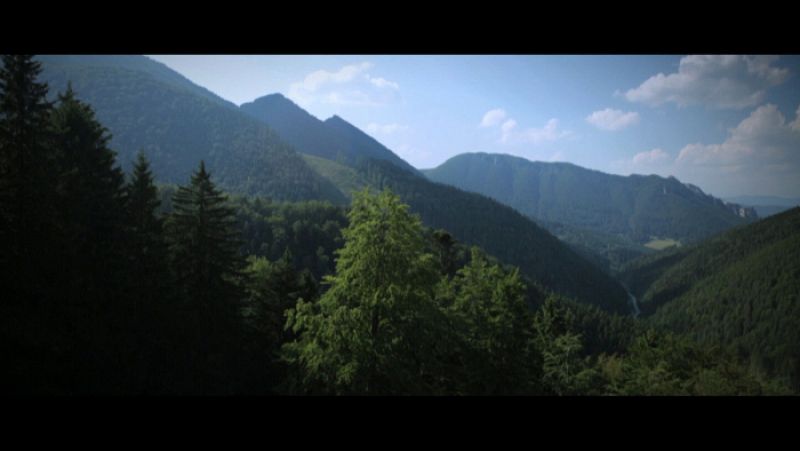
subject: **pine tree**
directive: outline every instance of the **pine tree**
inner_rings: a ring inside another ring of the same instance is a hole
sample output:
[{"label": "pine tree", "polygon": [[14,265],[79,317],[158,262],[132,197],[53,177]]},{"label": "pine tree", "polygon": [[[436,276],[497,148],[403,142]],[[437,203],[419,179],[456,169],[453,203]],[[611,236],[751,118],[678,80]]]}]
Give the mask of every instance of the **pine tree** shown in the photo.
[{"label": "pine tree", "polygon": [[23,300],[38,300],[47,295],[47,286],[36,279],[48,276],[42,272],[47,262],[43,262],[44,250],[52,244],[47,238],[53,236],[51,212],[54,203],[53,181],[58,179],[54,170],[51,148],[48,144],[48,120],[52,105],[46,99],[48,85],[35,81],[41,71],[40,64],[33,60],[33,55],[3,55],[0,70],[0,213],[0,246],[3,250],[0,254],[0,270],[9,282],[3,284],[9,301]]},{"label": "pine tree", "polygon": [[165,278],[167,270],[166,261],[166,243],[164,238],[163,219],[158,212],[161,203],[151,170],[150,165],[143,152],[139,152],[130,180],[125,189],[126,193],[126,222],[129,242],[127,252],[130,277],[133,283],[131,288],[140,292],[141,296],[148,298],[154,298],[165,288],[166,283]]},{"label": "pine tree", "polygon": [[134,242],[133,250],[138,249],[142,257],[150,253],[159,246],[158,242],[162,241],[163,222],[157,213],[161,203],[151,170],[149,162],[141,150],[137,155],[137,159],[133,169],[130,182],[126,187],[127,201],[127,224],[131,231]]},{"label": "pine tree", "polygon": [[227,197],[214,186],[202,160],[199,169],[193,174],[189,185],[180,187],[173,197],[173,212],[166,225],[171,264],[183,303],[184,327],[188,329],[196,354],[193,358],[196,370],[206,375],[197,389],[206,392],[219,389],[220,381],[226,376],[222,374],[233,369],[222,362],[227,358],[231,358],[239,330],[241,291],[238,281],[242,276],[243,260],[239,253],[240,246],[233,208],[227,205]]},{"label": "pine tree", "polygon": [[98,122],[91,107],[77,99],[70,85],[64,93],[58,95],[58,104],[52,114],[51,123],[54,145],[59,151],[57,160],[60,174],[58,185],[60,201],[59,209],[62,223],[67,226],[70,240],[76,245],[80,258],[86,261],[93,259],[100,270],[107,270],[110,262],[105,259],[117,259],[124,251],[121,241],[125,220],[125,197],[124,174],[116,164],[116,153],[109,148],[111,137],[107,129]]},{"label": "pine tree", "polygon": [[227,203],[227,198],[214,184],[205,168],[204,162],[201,162],[198,171],[193,174],[189,186],[181,186],[173,197],[173,212],[168,223],[169,244],[175,271],[178,277],[178,283],[187,290],[186,294],[193,304],[206,311],[230,310],[230,306],[225,307],[224,299],[231,298],[229,291],[234,281],[240,274],[243,262],[239,254],[240,245],[236,228],[234,210]]},{"label": "pine tree", "polygon": [[127,261],[126,280],[128,304],[128,313],[132,351],[137,356],[131,366],[138,371],[133,374],[134,392],[147,392],[151,390],[162,392],[169,389],[166,382],[170,375],[169,365],[170,353],[169,345],[175,341],[174,325],[180,318],[174,300],[167,259],[167,251],[163,228],[163,220],[158,212],[161,203],[148,161],[143,152],[139,152],[129,182],[126,186]]},{"label": "pine tree", "polygon": [[58,203],[52,219],[59,224],[63,241],[58,248],[62,279],[58,305],[48,310],[64,312],[63,325],[65,332],[76,339],[75,352],[79,354],[77,372],[89,371],[93,378],[82,381],[85,390],[96,392],[118,389],[122,379],[126,378],[126,366],[129,362],[129,354],[121,351],[129,340],[130,322],[126,284],[126,231],[124,174],[116,164],[115,152],[109,148],[110,134],[97,120],[91,106],[77,99],[73,90],[69,86],[65,93],[58,95],[58,102],[51,115],[50,126],[59,177],[48,183],[57,187]]}]

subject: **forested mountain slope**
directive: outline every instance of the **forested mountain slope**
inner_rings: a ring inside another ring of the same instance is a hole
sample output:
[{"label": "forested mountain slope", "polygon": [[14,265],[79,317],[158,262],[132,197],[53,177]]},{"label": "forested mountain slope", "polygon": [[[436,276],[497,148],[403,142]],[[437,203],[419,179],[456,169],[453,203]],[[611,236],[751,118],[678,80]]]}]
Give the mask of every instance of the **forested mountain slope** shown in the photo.
[{"label": "forested mountain slope", "polygon": [[200,160],[205,160],[208,167],[226,190],[237,193],[262,195],[284,200],[324,199],[337,203],[346,202],[345,197],[327,181],[316,174],[304,161],[297,152],[266,125],[247,116],[230,104],[201,87],[195,85],[165,66],[143,57],[55,56],[42,58],[43,70],[42,79],[49,84],[51,97],[71,84],[78,98],[92,105],[99,119],[113,134],[111,144],[123,169],[130,169],[135,153],[142,149],[152,163],[153,171],[159,182],[183,183]]},{"label": "forested mountain slope", "polygon": [[624,237],[642,245],[655,238],[670,238],[684,243],[699,240],[737,225],[748,223],[755,218],[755,211],[727,203],[706,194],[695,186],[684,184],[672,177],[631,175],[624,177],[587,169],[568,163],[533,162],[522,158],[499,154],[469,153],[455,156],[436,168],[424,172],[432,180],[483,194],[513,207],[526,215],[539,219],[578,227],[597,232]]},{"label": "forested mountain slope", "polygon": [[621,277],[639,298],[642,310],[655,325],[680,333],[686,333],[703,342],[734,347],[742,356],[749,356],[752,365],[783,378],[796,389],[800,384],[800,229],[800,208],[795,208],[751,225],[735,229],[692,247],[669,251],[640,259],[629,265]]}]

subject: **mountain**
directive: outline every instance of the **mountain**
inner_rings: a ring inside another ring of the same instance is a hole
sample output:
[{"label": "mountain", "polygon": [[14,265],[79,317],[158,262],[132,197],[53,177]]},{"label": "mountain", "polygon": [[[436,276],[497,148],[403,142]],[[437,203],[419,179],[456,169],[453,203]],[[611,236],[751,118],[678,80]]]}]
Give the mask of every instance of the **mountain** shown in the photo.
[{"label": "mountain", "polygon": [[118,161],[125,170],[129,169],[136,153],[142,148],[152,164],[154,174],[161,183],[185,183],[202,158],[217,182],[228,191],[243,194],[257,194],[281,200],[323,199],[342,204],[348,200],[329,182],[314,172],[296,151],[268,126],[239,111],[233,104],[196,85],[163,65],[141,56],[45,56],[39,58],[43,68],[42,79],[49,84],[51,98],[71,84],[79,99],[92,105],[99,121],[105,125],[113,136],[110,146],[118,152]]},{"label": "mountain", "polygon": [[279,133],[284,140],[307,154],[323,158],[350,166],[354,166],[365,159],[378,159],[388,161],[406,170],[417,173],[417,170],[384,146],[336,115],[323,122],[307,112],[281,94],[271,94],[242,105],[240,110],[268,125]]},{"label": "mountain", "polygon": [[626,312],[626,294],[621,286],[531,221],[492,200],[428,181],[416,170],[372,138],[335,115],[323,123],[280,95],[267,96],[239,109],[160,64],[144,57],[49,56],[40,58],[43,64],[43,79],[51,86],[51,97],[71,83],[78,97],[92,105],[100,122],[108,127],[113,136],[111,143],[123,168],[129,168],[136,152],[142,149],[150,160],[157,181],[168,184],[185,183],[202,158],[221,187],[234,194],[267,196],[277,200],[326,200],[340,204],[347,204],[349,190],[369,184],[376,187],[391,186],[420,213],[427,226],[446,228],[464,243],[480,246],[502,261],[519,266],[524,274],[557,291],[612,311]]},{"label": "mountain", "polygon": [[36,58],[46,66],[67,68],[74,71],[78,71],[88,66],[131,70],[148,74],[159,81],[195,94],[230,109],[238,109],[236,105],[218,96],[207,89],[195,84],[179,73],[174,71],[164,64],[146,57],[134,55],[41,55]]},{"label": "mountain", "polygon": [[642,311],[654,325],[680,333],[684,333],[704,342],[731,347],[741,355],[750,359],[752,366],[773,375],[779,376],[796,389],[800,387],[800,282],[800,208],[793,209],[746,226],[739,227],[696,245],[648,256],[629,264],[621,276],[638,298]]},{"label": "mountain", "polygon": [[751,207],[756,210],[760,217],[765,217],[774,215],[800,205],[800,198],[787,198],[772,196],[737,196],[739,197],[725,198],[726,201]]},{"label": "mountain", "polygon": [[301,154],[306,162],[313,170],[332,183],[341,192],[350,200],[354,191],[358,191],[370,185],[369,181],[353,167],[348,166],[323,158],[307,154]]},{"label": "mountain", "polygon": [[430,181],[416,170],[409,170],[410,165],[397,163],[398,157],[362,131],[336,116],[324,122],[318,120],[298,106],[281,95],[276,94],[263,97],[250,104],[242,105],[242,109],[265,121],[301,152],[306,153],[306,161],[346,195],[364,186],[370,186],[377,189],[390,188],[421,217],[425,225],[432,228],[443,228],[464,243],[478,246],[505,263],[518,266],[525,275],[556,291],[614,312],[628,313],[627,295],[621,285],[532,221],[513,210],[491,199]]},{"label": "mountain", "polygon": [[498,154],[468,153],[453,157],[438,167],[423,172],[432,180],[483,194],[511,206],[530,217],[626,238],[635,243],[644,244],[657,239],[668,239],[683,243],[695,241],[756,219],[755,211],[733,204],[728,204],[702,192],[698,187],[682,183],[673,177],[632,175],[627,177],[612,175],[566,163],[533,162],[522,158]]},{"label": "mountain", "polygon": [[450,232],[456,239],[470,245],[477,245],[504,263],[518,266],[522,273],[553,290],[616,313],[625,313],[629,311],[626,293],[619,283],[583,258],[555,237],[515,210],[487,197],[430,181],[381,160],[370,160],[359,166],[358,173],[377,189],[389,187],[421,217],[425,225],[434,228],[442,228]]}]

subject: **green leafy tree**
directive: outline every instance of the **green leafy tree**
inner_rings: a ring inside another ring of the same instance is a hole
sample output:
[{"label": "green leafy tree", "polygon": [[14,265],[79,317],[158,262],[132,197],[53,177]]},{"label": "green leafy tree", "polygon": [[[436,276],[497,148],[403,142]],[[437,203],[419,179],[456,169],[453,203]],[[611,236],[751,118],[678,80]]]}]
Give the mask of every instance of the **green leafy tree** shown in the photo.
[{"label": "green leafy tree", "polygon": [[365,191],[355,194],[347,228],[342,231],[346,245],[338,252],[336,274],[325,279],[330,286],[318,303],[300,302],[289,313],[287,324],[300,338],[283,346],[283,358],[295,369],[296,391],[347,394],[393,394],[438,392],[442,380],[438,355],[443,345],[439,331],[443,316],[433,301],[434,288],[438,278],[433,256],[424,252],[425,243],[419,218],[410,214],[398,197],[387,190],[374,197]]},{"label": "green leafy tree", "polygon": [[542,355],[542,375],[541,379],[544,393],[561,396],[566,395],[573,395],[594,394],[602,384],[598,371],[582,353],[583,347],[581,340],[581,335],[573,330],[575,318],[571,311],[559,305],[558,299],[551,296],[545,300],[544,304],[536,313],[534,318],[535,342]]},{"label": "green leafy tree", "polygon": [[755,377],[729,352],[716,346],[706,346],[693,342],[689,338],[668,333],[659,333],[653,330],[648,330],[636,339],[625,356],[604,358],[600,367],[607,384],[608,393],[626,395],[740,395],[781,394],[787,393],[786,387],[771,382],[765,383]]},{"label": "green leafy tree", "polygon": [[287,249],[279,260],[272,262],[263,257],[249,257],[246,272],[248,276],[247,299],[247,316],[252,327],[261,333],[262,337],[270,344],[270,349],[276,350],[278,346],[291,337],[291,332],[284,328],[286,321],[286,311],[294,307],[300,299],[308,302],[315,301],[318,295],[316,283],[308,270],[297,271],[294,266],[291,252]]},{"label": "green leafy tree", "polygon": [[507,272],[497,264],[491,264],[483,253],[474,246],[471,250],[471,261],[458,271],[450,283],[443,282],[439,289],[439,302],[444,304],[449,316],[460,325],[465,372],[462,376],[465,383],[465,392],[472,394],[515,394],[532,393],[537,389],[535,383],[538,378],[538,356],[533,346],[531,333],[532,317],[525,300],[526,287],[516,268]]}]

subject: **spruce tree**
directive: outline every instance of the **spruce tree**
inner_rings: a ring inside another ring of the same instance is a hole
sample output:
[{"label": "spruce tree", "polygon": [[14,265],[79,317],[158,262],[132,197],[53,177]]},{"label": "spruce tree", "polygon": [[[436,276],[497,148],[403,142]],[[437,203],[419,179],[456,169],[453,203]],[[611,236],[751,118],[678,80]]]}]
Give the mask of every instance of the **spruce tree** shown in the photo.
[{"label": "spruce tree", "polygon": [[[127,261],[129,266],[128,271],[132,289],[138,293],[143,303],[153,303],[157,297],[165,295],[168,268],[166,264],[167,257],[163,226],[163,219],[159,213],[161,203],[148,161],[142,152],[139,152],[132,172],[130,181],[126,186],[126,224],[128,231]],[[134,317],[138,312],[134,311]]]},{"label": "spruce tree", "polygon": [[131,328],[131,348],[136,357],[134,366],[136,371],[132,378],[135,392],[162,392],[170,389],[166,382],[170,375],[169,365],[171,350],[168,346],[175,341],[174,324],[180,320],[174,299],[167,261],[167,252],[162,219],[158,211],[161,203],[149,164],[143,152],[139,152],[129,182],[126,186],[126,223],[128,231],[126,286],[129,299],[128,323]]},{"label": "spruce tree", "polygon": [[64,94],[59,94],[57,107],[53,111],[51,122],[54,144],[58,149],[58,164],[60,175],[58,182],[61,219],[68,228],[70,240],[77,246],[83,260],[94,259],[98,265],[108,265],[106,258],[118,258],[123,252],[121,241],[125,220],[125,197],[124,174],[116,164],[116,153],[108,147],[112,136],[97,120],[91,106],[77,99],[70,85]]},{"label": "spruce tree", "polygon": [[54,184],[59,177],[54,165],[55,149],[51,146],[48,122],[52,106],[46,99],[47,85],[36,80],[42,70],[32,55],[3,55],[0,67],[0,284],[4,295],[0,296],[0,339],[3,343],[1,359],[6,370],[2,371],[1,390],[17,394],[26,393],[61,392],[66,379],[60,354],[59,337],[52,329],[54,322],[64,320],[51,310],[61,292],[59,272],[61,265],[59,253],[63,240],[58,237],[58,225],[52,214],[57,203]]},{"label": "spruce tree", "polygon": [[47,240],[53,236],[51,213],[54,203],[53,181],[58,179],[53,167],[52,148],[48,144],[48,121],[52,105],[46,100],[48,88],[46,84],[36,81],[42,67],[30,55],[3,55],[0,70],[0,213],[0,271],[9,282],[3,284],[7,294],[6,301],[38,300],[47,295],[48,286],[37,279],[47,277],[43,251],[53,244]]},{"label": "spruce tree", "polygon": [[166,225],[171,265],[182,300],[183,327],[188,330],[193,353],[190,363],[203,377],[195,388],[207,393],[219,389],[223,373],[233,369],[222,361],[233,357],[230,353],[236,346],[236,335],[239,330],[241,290],[238,281],[242,276],[243,260],[239,253],[240,244],[235,223],[234,211],[228,204],[227,197],[214,186],[202,160],[199,168],[192,176],[189,186],[181,186],[173,196],[173,212]]},{"label": "spruce tree", "polygon": [[131,328],[126,285],[126,231],[124,174],[116,164],[116,156],[109,146],[111,137],[107,129],[98,122],[91,107],[78,99],[70,86],[65,93],[59,95],[57,105],[51,113],[50,127],[59,175],[57,179],[48,182],[58,189],[58,204],[52,219],[59,223],[63,241],[58,248],[62,289],[58,305],[50,307],[49,311],[62,311],[64,333],[76,340],[74,352],[81,356],[74,361],[80,366],[75,371],[91,374],[93,378],[81,381],[87,391],[117,390],[126,373],[130,355],[121,351],[129,341]]}]

